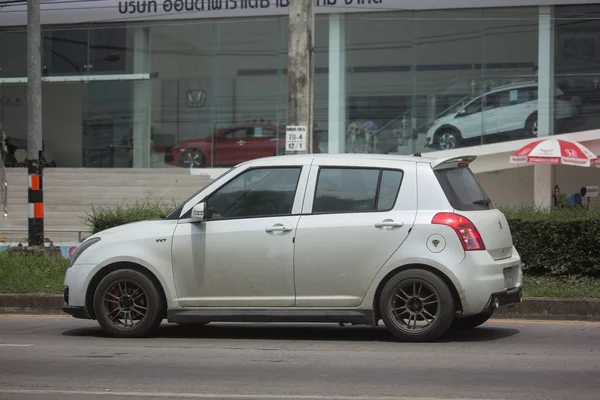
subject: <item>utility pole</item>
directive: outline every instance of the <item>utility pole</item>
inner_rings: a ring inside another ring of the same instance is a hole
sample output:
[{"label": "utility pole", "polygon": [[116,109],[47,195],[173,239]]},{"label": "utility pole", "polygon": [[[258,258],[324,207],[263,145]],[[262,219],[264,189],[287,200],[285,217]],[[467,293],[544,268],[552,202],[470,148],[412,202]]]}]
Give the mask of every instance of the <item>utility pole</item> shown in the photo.
[{"label": "utility pole", "polygon": [[44,246],[44,218],[43,187],[42,142],[42,98],[41,33],[40,10],[40,0],[27,0],[27,112],[28,194],[28,238],[29,246]]},{"label": "utility pole", "polygon": [[[291,140],[286,132],[286,154],[301,154],[312,153],[314,83],[314,0],[289,0],[289,32],[287,77],[288,81],[287,126],[306,127],[304,140]],[[292,141],[296,143],[295,149],[290,150],[289,145]],[[302,143],[303,149],[298,149],[298,143]]]}]

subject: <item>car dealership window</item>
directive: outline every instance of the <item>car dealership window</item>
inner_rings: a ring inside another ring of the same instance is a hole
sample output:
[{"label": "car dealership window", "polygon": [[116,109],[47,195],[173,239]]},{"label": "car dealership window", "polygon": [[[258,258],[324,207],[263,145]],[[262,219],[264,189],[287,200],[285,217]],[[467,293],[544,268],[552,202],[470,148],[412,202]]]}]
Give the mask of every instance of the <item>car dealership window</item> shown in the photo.
[{"label": "car dealership window", "polygon": [[212,219],[226,219],[256,217],[262,217],[291,214],[298,181],[301,171],[301,167],[286,167],[284,168],[259,168],[246,171],[210,195],[207,201],[207,209],[214,211]]},{"label": "car dealership window", "polygon": [[313,213],[362,212],[390,210],[393,206],[402,180],[402,172],[398,171],[374,169],[370,168],[322,168],[319,173],[313,207]]},{"label": "car dealership window", "polygon": [[[431,141],[424,151],[445,149],[439,140],[451,126],[454,140],[445,143],[451,148],[479,145],[493,142],[527,137],[527,132],[522,132],[527,120],[536,110],[532,106],[530,114],[517,110],[507,111],[500,115],[482,112],[482,96],[515,84],[537,81],[534,69],[538,56],[538,7],[503,7],[478,9],[406,11],[366,14],[353,14],[346,16],[346,102],[348,107],[345,135],[347,152],[413,154],[424,146],[427,140]],[[470,103],[466,113],[457,117],[458,112]],[[468,114],[471,118],[459,118]],[[496,107],[502,103],[491,103]]]},{"label": "car dealership window", "polygon": [[555,6],[555,32],[554,79],[556,84],[554,98],[549,100],[555,104],[555,114],[564,118],[557,123],[554,129],[556,134],[600,129],[600,76],[598,68],[600,61],[600,37],[598,33],[600,29],[600,20],[596,17],[600,12],[600,4],[583,4],[579,5]]},{"label": "car dealership window", "polygon": [[[345,13],[341,18],[326,13],[315,16],[314,126],[316,147],[322,152],[389,153],[412,154],[423,148],[427,140],[448,133],[443,131],[453,125],[451,145],[463,147],[532,136],[523,128],[534,125],[538,104],[556,103],[556,133],[597,129],[600,125],[600,76],[597,72],[600,21],[589,17],[600,12],[600,5],[555,6],[555,95],[538,101],[537,90],[522,93],[514,84],[537,85],[539,18],[539,7],[497,7]],[[228,166],[253,158],[282,153],[283,147],[264,126],[272,125],[284,140],[287,102],[287,27],[285,15],[260,17],[153,20],[138,26],[121,23],[93,25],[48,26],[43,29],[43,72],[47,77],[115,74],[152,75],[142,81],[90,82],[87,86],[69,82],[45,84],[45,104],[59,103],[65,113],[49,113],[44,123],[50,133],[44,137],[44,146],[54,152],[58,167],[185,167],[178,153],[167,150],[184,142],[211,138],[217,130],[254,125],[253,138],[267,138],[251,151],[240,151],[242,146],[206,146],[203,162],[196,168]],[[11,54],[2,59],[0,78],[26,77],[26,30],[24,26],[0,30],[0,54]],[[9,134],[24,138],[24,120],[21,112],[25,82],[0,87],[4,101],[3,126],[13,126]],[[467,104],[503,87],[509,91],[509,109],[496,113],[481,112],[480,103],[469,108],[471,119],[455,115]],[[433,140],[424,151],[439,151],[439,141]],[[225,163],[219,163],[216,151],[228,157]]]}]

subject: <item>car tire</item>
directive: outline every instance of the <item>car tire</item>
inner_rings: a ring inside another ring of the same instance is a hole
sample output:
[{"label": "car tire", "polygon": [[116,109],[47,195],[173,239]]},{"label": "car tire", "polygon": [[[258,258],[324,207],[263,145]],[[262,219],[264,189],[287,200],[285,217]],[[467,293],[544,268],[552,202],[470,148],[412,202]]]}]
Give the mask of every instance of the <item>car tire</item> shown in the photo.
[{"label": "car tire", "polygon": [[534,138],[538,136],[538,124],[537,113],[535,113],[528,117],[528,118],[525,124],[524,131],[525,132],[525,136],[530,138]]},{"label": "car tire", "polygon": [[156,331],[163,319],[166,306],[157,286],[145,275],[137,271],[129,269],[121,269],[110,273],[100,281],[95,291],[93,305],[95,316],[102,329],[111,336],[122,338],[131,338],[148,336]]},{"label": "car tire", "polygon": [[449,150],[454,149],[458,147],[462,141],[462,137],[460,133],[455,129],[448,128],[444,128],[436,132],[434,141],[437,146],[440,150]]},{"label": "car tire", "polygon": [[[454,318],[455,312],[454,298],[447,284],[439,277],[433,273],[422,269],[409,269],[400,272],[392,277],[385,285],[380,296],[379,311],[386,327],[398,340],[408,342],[429,342],[437,340],[447,332]],[[417,329],[417,323],[422,322],[428,318],[432,320],[427,325]]]},{"label": "car tire", "polygon": [[493,314],[493,311],[487,310],[482,313],[470,316],[466,316],[456,315],[454,320],[451,325],[451,329],[462,330],[466,330],[473,329],[483,324],[489,320]]},{"label": "car tire", "polygon": [[185,150],[182,154],[181,159],[181,163],[183,167],[188,168],[203,168],[206,164],[206,158],[202,152],[198,150],[194,149]]}]

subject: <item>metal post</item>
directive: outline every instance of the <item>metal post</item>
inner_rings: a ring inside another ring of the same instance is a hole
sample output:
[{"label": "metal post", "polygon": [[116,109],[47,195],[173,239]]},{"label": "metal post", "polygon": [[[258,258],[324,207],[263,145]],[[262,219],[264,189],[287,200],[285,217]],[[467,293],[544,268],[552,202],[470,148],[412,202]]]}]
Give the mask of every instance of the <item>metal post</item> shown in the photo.
[{"label": "metal post", "polygon": [[289,32],[287,77],[288,81],[287,125],[306,126],[306,149],[302,151],[291,151],[286,148],[286,154],[293,154],[312,153],[313,117],[313,105],[314,97],[313,93],[314,63],[314,0],[289,0]]},{"label": "metal post", "polygon": [[27,87],[27,137],[28,159],[28,201],[29,209],[28,238],[29,246],[44,246],[44,216],[43,193],[43,166],[41,162],[42,156],[42,98],[41,33],[40,10],[40,0],[27,0],[27,72],[28,76]]}]

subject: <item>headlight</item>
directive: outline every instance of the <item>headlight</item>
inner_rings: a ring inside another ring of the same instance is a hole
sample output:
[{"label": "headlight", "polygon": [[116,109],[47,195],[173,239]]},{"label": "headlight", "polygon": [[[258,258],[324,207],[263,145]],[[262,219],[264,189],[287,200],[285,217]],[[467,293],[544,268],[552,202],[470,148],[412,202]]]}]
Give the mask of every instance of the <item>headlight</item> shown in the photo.
[{"label": "headlight", "polygon": [[100,241],[101,240],[99,237],[95,237],[87,240],[82,243],[75,251],[72,256],[70,262],[70,267],[73,266],[79,256],[88,248],[92,245]]}]

